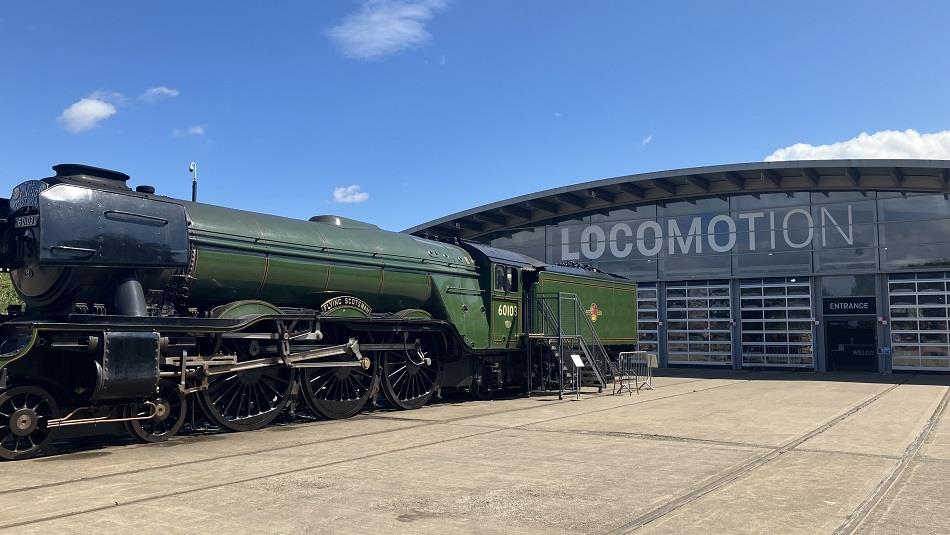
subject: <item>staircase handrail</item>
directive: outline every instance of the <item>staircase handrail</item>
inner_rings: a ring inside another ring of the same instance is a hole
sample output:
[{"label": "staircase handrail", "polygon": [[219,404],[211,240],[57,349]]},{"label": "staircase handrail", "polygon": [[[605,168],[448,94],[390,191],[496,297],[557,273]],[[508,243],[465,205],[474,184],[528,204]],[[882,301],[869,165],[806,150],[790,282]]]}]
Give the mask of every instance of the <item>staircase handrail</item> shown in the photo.
[{"label": "staircase handrail", "polygon": [[603,378],[609,371],[609,365],[610,359],[596,330],[591,319],[581,307],[579,300],[575,297],[575,301],[578,315],[583,318],[581,326],[586,328],[590,336],[589,342],[584,335],[580,333],[582,341],[588,346],[587,349],[591,354],[592,359],[597,368],[597,374],[601,377],[601,382],[604,386],[606,382]]},{"label": "staircase handrail", "polygon": [[[590,344],[594,351],[594,359],[598,361],[597,364],[602,370],[610,370],[610,355],[607,354],[607,350],[594,327],[594,323],[582,308],[579,313],[584,319],[582,325],[584,328],[585,326],[590,334]],[[578,308],[580,308],[580,302],[576,300]]]},{"label": "staircase handrail", "polygon": [[[607,384],[605,378],[609,372],[609,356],[590,318],[582,307],[577,294],[564,292],[531,293],[532,309],[538,308],[541,316],[539,325],[541,332],[537,332],[534,323],[535,319],[533,309],[528,326],[531,334],[563,338],[576,338],[581,341],[582,348],[587,355],[594,373],[603,387]],[[564,310],[570,308],[575,318],[574,330],[567,334],[563,320]],[[556,314],[549,303],[549,299],[557,299],[560,314]],[[566,301],[574,304],[565,306]]]}]

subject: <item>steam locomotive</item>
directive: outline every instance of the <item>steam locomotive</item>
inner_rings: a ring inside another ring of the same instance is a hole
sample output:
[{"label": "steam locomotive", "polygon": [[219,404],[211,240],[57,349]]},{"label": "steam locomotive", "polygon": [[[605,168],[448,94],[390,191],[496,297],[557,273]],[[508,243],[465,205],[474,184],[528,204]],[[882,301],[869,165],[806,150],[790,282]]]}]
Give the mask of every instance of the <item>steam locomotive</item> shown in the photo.
[{"label": "steam locomotive", "polygon": [[212,424],[233,432],[263,427],[301,400],[315,413],[326,418],[348,418],[379,397],[396,409],[417,409],[448,387],[483,397],[507,390],[529,390],[564,378],[563,348],[552,343],[570,322],[579,348],[595,369],[602,368],[606,349],[635,345],[635,285],[625,279],[576,267],[550,265],[522,255],[473,243],[449,243],[381,230],[373,225],[337,216],[319,216],[303,221],[157,196],[152,186],[129,187],[126,173],[82,165],[54,165],[55,176],[19,183],[8,199],[0,199],[0,263],[26,307],[12,306],[0,319],[0,459],[20,459],[38,455],[60,428],[118,422],[143,442],[163,441],[178,432],[196,405]]}]

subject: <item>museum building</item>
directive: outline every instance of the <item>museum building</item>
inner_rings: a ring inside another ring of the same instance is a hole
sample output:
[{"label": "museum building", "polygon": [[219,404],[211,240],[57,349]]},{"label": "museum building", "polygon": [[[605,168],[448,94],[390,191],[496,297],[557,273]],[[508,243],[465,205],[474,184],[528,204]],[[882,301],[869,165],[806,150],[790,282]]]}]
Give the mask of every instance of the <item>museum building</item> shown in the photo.
[{"label": "museum building", "polygon": [[599,180],[526,195],[461,212],[406,230],[418,236],[457,237],[515,251],[552,263],[570,260],[638,281],[639,348],[658,353],[661,366],[790,367],[831,370],[950,372],[950,160],[830,160],[738,164],[657,172]]}]

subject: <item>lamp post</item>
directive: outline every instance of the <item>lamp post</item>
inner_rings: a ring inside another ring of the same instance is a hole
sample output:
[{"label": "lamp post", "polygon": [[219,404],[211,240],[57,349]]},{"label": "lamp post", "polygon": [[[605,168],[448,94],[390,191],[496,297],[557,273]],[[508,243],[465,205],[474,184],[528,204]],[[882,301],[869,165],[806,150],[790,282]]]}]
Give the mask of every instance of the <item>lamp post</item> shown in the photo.
[{"label": "lamp post", "polygon": [[189,172],[192,173],[193,178],[192,185],[192,202],[197,202],[198,177],[197,172],[197,162],[191,162],[189,166]]}]

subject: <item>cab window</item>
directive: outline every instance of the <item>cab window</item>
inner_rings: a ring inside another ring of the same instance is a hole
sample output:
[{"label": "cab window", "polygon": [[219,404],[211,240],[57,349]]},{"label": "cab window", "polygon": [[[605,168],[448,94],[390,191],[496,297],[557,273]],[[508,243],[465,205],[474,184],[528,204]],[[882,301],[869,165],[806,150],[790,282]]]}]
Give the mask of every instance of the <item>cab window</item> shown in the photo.
[{"label": "cab window", "polygon": [[516,268],[499,265],[496,265],[494,271],[494,291],[514,292],[518,292],[518,283],[517,270]]},{"label": "cab window", "polygon": [[510,292],[518,292],[518,282],[517,269],[513,267],[509,267],[507,270],[507,278],[506,280],[507,286],[506,290]]},{"label": "cab window", "polygon": [[495,291],[505,291],[505,287],[506,271],[505,267],[500,265],[496,265],[495,270],[494,283],[494,287]]}]

